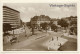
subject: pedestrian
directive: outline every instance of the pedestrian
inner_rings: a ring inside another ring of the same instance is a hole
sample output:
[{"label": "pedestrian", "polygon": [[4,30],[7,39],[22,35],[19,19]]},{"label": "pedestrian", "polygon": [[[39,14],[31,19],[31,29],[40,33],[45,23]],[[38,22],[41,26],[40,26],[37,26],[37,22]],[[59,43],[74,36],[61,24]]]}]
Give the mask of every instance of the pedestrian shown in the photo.
[{"label": "pedestrian", "polygon": [[53,36],[52,38],[52,42],[54,40]]},{"label": "pedestrian", "polygon": [[58,38],[57,36],[57,40],[58,42]]}]

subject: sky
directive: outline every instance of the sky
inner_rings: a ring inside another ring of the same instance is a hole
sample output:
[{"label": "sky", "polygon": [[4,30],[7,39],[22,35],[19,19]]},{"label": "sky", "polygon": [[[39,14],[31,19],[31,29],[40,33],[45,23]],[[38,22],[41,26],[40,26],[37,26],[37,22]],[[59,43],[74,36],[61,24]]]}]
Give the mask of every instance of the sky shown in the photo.
[{"label": "sky", "polygon": [[[2,5],[7,6],[16,10],[20,12],[20,17],[23,22],[29,22],[31,18],[35,16],[36,14],[37,16],[44,15],[49,16],[51,18],[60,18],[72,16],[77,16],[77,4],[73,3],[68,3],[70,4],[66,3],[68,4],[64,3],[5,3]],[[64,6],[59,6],[62,5]],[[55,5],[56,5],[56,6],[55,7]]]}]

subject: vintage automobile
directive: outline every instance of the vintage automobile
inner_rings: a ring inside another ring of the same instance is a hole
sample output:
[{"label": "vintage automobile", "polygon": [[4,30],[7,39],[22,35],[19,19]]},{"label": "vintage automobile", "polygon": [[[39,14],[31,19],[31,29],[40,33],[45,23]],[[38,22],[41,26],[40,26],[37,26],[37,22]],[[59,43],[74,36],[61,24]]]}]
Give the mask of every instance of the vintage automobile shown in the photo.
[{"label": "vintage automobile", "polygon": [[10,41],[11,45],[12,45],[12,44],[17,42],[17,37],[14,36]]}]

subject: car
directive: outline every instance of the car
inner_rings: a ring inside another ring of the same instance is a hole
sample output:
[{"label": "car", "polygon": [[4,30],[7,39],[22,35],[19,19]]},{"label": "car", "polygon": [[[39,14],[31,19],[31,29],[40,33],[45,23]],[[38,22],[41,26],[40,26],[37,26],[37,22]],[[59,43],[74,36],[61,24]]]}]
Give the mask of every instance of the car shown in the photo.
[{"label": "car", "polygon": [[11,46],[12,44],[17,42],[17,37],[14,37],[10,40]]}]

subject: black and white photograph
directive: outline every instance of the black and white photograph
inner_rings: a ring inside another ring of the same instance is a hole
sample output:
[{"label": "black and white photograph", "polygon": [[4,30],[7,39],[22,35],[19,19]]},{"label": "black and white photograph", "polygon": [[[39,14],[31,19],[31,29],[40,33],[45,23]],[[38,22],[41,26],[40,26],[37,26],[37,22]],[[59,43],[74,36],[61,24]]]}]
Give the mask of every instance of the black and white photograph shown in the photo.
[{"label": "black and white photograph", "polygon": [[77,35],[78,31],[77,33],[77,3],[3,3],[3,8],[2,6],[3,10],[3,35],[2,33],[3,37],[3,51],[77,51],[78,47],[77,39],[78,41]]}]

